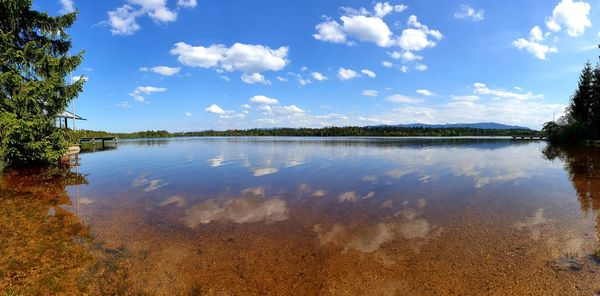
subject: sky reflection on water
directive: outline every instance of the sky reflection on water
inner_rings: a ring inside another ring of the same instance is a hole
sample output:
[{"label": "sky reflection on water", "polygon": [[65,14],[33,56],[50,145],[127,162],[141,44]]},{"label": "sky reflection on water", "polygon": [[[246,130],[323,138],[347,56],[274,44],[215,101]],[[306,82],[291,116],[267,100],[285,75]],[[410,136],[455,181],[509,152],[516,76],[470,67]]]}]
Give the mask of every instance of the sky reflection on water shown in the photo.
[{"label": "sky reflection on water", "polygon": [[[267,264],[278,262],[283,273],[329,273],[350,263],[353,271],[391,280],[380,286],[422,293],[446,291],[448,287],[461,291],[485,290],[524,292],[531,288],[555,291],[564,280],[549,280],[573,256],[592,271],[598,269],[587,257],[599,245],[595,220],[598,207],[585,206],[571,180],[578,180],[565,158],[550,157],[545,142],[516,141],[496,139],[279,138],[199,138],[122,142],[117,150],[82,155],[79,170],[88,177],[89,185],[78,186],[80,201],[85,200],[81,217],[102,240],[109,244],[142,249],[162,265],[169,266],[162,248],[175,244],[172,237],[177,234],[177,245],[201,245],[214,251],[203,251],[188,260],[223,260],[212,271],[225,277],[230,276],[229,264],[259,260]],[[535,275],[541,280],[530,286],[510,285],[502,288],[494,286],[502,274],[525,278]],[[600,273],[576,275],[588,288],[598,286],[590,282]],[[340,273],[321,285],[347,285]],[[320,256],[323,266],[310,265],[305,252]],[[266,271],[249,266],[255,273],[244,278],[265,276]],[[278,257],[273,250],[287,251],[288,257]],[[203,278],[196,278],[207,286],[218,285]],[[472,283],[465,278],[477,276],[479,280]],[[586,212],[585,207],[594,209],[593,216]],[[236,291],[234,285],[222,291]],[[263,258],[264,251],[273,256]]]}]

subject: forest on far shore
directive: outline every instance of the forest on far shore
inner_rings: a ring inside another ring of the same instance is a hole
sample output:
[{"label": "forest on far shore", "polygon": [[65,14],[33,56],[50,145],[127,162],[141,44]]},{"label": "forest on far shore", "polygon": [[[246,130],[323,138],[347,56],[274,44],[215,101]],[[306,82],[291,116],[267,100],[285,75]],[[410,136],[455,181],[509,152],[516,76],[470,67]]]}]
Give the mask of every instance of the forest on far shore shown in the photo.
[{"label": "forest on far shore", "polygon": [[417,127],[381,126],[359,127],[353,126],[343,127],[305,128],[281,128],[214,131],[213,130],[192,132],[170,132],[162,130],[152,131],[142,131],[130,133],[115,133],[100,131],[82,130],[70,131],[72,141],[77,141],[82,138],[101,137],[117,137],[122,139],[149,138],[190,137],[225,136],[273,136],[324,137],[347,136],[369,136],[392,137],[405,137],[416,136],[439,137],[472,136],[496,136],[529,135],[539,134],[539,131],[527,129],[487,129],[465,128],[439,128]]}]

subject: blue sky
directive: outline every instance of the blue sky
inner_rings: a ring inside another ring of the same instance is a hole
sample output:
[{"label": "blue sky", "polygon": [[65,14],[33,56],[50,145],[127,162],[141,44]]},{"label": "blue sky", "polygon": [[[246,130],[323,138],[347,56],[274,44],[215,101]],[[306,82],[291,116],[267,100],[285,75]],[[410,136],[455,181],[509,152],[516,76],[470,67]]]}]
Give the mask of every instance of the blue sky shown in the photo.
[{"label": "blue sky", "polygon": [[600,29],[594,21],[600,19],[600,1],[557,0],[553,1],[521,0],[495,1],[338,1],[306,0],[302,1],[154,0],[117,0],[95,1],[71,0],[34,0],[34,8],[56,15],[75,9],[80,10],[78,21],[70,30],[74,44],[74,51],[86,50],[84,62],[73,75],[87,79],[83,92],[75,104],[75,112],[89,120],[78,123],[78,128],[124,132],[153,129],[165,129],[171,131],[266,127],[308,127],[410,123],[447,123],[492,121],[538,128],[556,113],[558,117],[575,87],[580,69],[587,60],[597,61]]}]

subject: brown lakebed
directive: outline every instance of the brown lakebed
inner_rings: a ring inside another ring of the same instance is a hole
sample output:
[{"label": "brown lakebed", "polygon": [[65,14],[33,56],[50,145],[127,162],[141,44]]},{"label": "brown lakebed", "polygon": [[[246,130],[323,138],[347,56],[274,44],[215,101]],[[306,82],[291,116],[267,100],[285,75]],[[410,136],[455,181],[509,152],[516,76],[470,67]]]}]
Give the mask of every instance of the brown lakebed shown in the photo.
[{"label": "brown lakebed", "polygon": [[600,263],[592,256],[599,245],[597,212],[600,208],[600,148],[569,149],[548,147],[545,142],[498,139],[362,138],[193,138],[189,139],[124,141],[116,150],[80,154],[77,165],[67,169],[8,171],[0,181],[0,291],[16,294],[229,295],[590,295],[600,292]]}]

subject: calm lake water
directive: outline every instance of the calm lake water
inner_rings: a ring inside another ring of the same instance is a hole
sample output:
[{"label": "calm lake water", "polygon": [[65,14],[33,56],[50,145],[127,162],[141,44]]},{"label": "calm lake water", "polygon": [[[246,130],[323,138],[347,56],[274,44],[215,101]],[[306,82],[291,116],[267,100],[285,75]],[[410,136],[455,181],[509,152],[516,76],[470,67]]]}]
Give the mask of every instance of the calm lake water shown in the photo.
[{"label": "calm lake water", "polygon": [[[87,265],[72,265],[79,274],[63,281],[79,281],[78,289],[96,285],[95,293],[179,295],[395,295],[471,294],[594,295],[600,291],[600,263],[592,256],[599,246],[600,174],[600,148],[573,149],[552,148],[542,141],[514,141],[505,139],[369,138],[187,138],[183,139],[122,141],[117,149],[79,155],[79,165],[64,173],[45,178],[39,171],[8,172],[0,185],[5,187],[5,215],[19,216],[26,206],[18,201],[28,194],[63,197],[35,208],[45,216],[69,216],[86,234],[68,232],[69,242],[81,240],[79,253]],[[15,278],[0,269],[0,290],[38,285],[38,279],[21,270]],[[33,240],[55,232],[28,235]],[[20,243],[16,238],[4,241],[4,245]],[[61,254],[46,260],[51,265]]]}]

